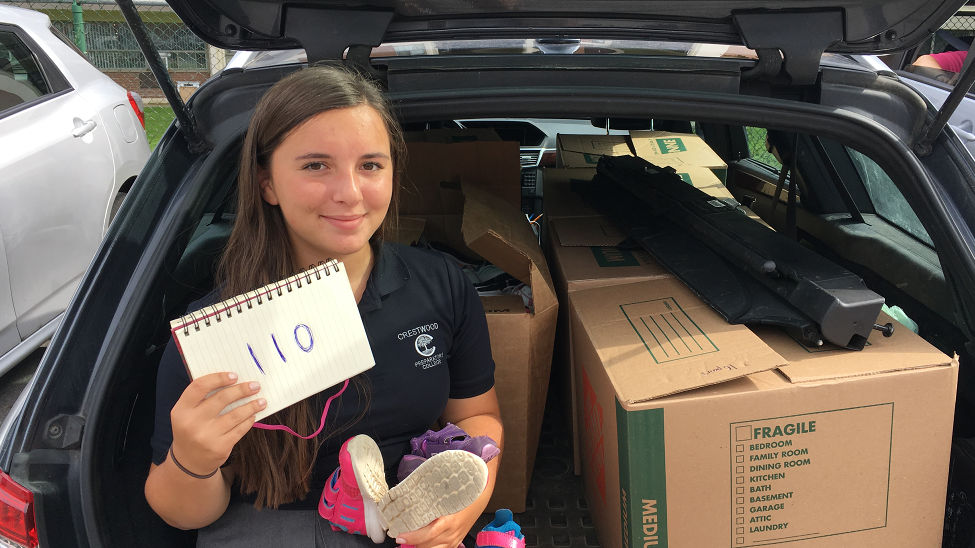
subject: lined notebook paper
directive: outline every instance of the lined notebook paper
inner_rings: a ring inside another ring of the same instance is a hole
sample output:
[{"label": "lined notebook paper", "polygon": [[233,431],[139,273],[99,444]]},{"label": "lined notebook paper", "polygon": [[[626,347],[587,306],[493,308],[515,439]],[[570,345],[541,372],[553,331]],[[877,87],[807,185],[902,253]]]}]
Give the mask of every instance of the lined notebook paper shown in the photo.
[{"label": "lined notebook paper", "polygon": [[[192,379],[215,372],[236,372],[239,382],[258,381],[262,390],[250,399],[264,397],[268,406],[256,416],[258,420],[370,368],[375,364],[344,265],[334,260],[280,281],[193,312],[171,322],[171,330]],[[249,400],[243,400],[224,409],[225,412]]]}]

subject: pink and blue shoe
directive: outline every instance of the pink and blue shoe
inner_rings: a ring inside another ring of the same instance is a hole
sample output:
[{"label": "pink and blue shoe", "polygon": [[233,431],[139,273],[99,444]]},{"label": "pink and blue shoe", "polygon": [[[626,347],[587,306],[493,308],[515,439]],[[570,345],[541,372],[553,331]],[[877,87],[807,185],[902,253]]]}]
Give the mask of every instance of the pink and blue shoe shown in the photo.
[{"label": "pink and blue shoe", "polygon": [[323,492],[318,509],[320,516],[329,521],[333,530],[368,536],[374,543],[383,543],[386,538],[387,528],[380,513],[378,504],[388,493],[381,451],[374,440],[368,436],[358,435],[347,440],[339,451],[339,466],[330,477]]},{"label": "pink and blue shoe", "polygon": [[498,509],[495,513],[495,519],[479,532],[475,538],[475,548],[525,548],[525,539],[518,524],[513,521],[513,513],[508,509]]},{"label": "pink and blue shoe", "polygon": [[367,536],[376,543],[384,542],[387,536],[394,538],[404,532],[416,530],[428,524],[439,517],[457,512],[468,506],[483,492],[488,476],[486,464],[480,457],[467,451],[446,449],[424,460],[396,486],[389,488],[386,483],[382,455],[376,442],[364,434],[346,440],[339,452],[339,466],[328,479],[319,504],[319,515],[330,523],[332,530]]}]

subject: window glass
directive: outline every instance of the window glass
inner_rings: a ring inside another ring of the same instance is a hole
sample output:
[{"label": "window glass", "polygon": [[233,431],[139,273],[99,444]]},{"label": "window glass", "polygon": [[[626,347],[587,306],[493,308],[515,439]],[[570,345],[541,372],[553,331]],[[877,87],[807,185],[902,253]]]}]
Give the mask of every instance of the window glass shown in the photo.
[{"label": "window glass", "polygon": [[876,213],[891,223],[928,244],[933,245],[932,241],[909,203],[882,168],[868,157],[857,151],[847,148],[851,159],[864,184],[874,206]]},{"label": "window glass", "polygon": [[384,43],[372,50],[371,57],[446,55],[514,54],[642,55],[752,59],[756,58],[755,51],[742,46],[731,46],[724,44],[714,44],[634,40],[574,38],[566,38],[537,39],[505,38]]},{"label": "window glass", "polygon": [[31,101],[49,93],[51,89],[46,81],[35,57],[20,38],[16,36],[13,32],[0,30],[0,111]]},{"label": "window glass", "polygon": [[68,38],[66,34],[60,30],[57,26],[52,26],[48,28],[60,41],[69,47],[73,50],[79,55],[88,59],[86,54],[80,49],[78,47],[72,40]]},{"label": "window glass", "polygon": [[745,127],[746,137],[748,145],[750,158],[767,166],[776,171],[780,170],[782,166],[781,162],[768,150],[767,136],[767,132],[765,128],[753,127]]}]

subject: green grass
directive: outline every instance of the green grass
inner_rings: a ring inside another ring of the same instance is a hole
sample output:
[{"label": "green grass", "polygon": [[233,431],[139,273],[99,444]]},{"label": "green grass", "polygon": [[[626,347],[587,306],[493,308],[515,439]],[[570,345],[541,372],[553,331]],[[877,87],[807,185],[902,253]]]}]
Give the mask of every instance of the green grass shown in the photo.
[{"label": "green grass", "polygon": [[167,105],[165,106],[147,106],[144,113],[146,130],[147,137],[150,149],[154,149],[163,134],[169,126],[174,118],[173,110]]}]

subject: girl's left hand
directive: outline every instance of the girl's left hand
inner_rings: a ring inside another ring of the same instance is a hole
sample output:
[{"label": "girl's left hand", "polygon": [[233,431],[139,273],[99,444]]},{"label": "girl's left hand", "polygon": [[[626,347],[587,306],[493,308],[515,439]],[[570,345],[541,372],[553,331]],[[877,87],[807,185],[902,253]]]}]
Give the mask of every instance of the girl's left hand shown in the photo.
[{"label": "girl's left hand", "polygon": [[424,527],[415,531],[403,533],[396,539],[397,543],[406,546],[414,546],[418,548],[456,548],[460,546],[468,532],[473,527],[474,523],[467,523],[463,511],[458,513],[440,517]]},{"label": "girl's left hand", "polygon": [[[456,513],[439,517],[426,526],[415,531],[401,533],[396,540],[399,545],[412,545],[418,548],[458,548],[486,508],[493,490],[500,458],[496,458],[488,462],[489,475],[487,484],[480,497],[469,506]],[[472,436],[487,435],[498,441],[503,452],[503,431],[495,388],[491,389],[481,395],[464,399],[449,399],[442,418],[446,422],[452,422]]]}]

